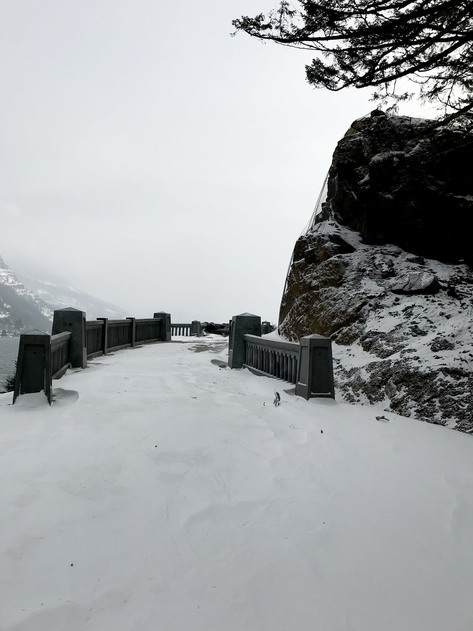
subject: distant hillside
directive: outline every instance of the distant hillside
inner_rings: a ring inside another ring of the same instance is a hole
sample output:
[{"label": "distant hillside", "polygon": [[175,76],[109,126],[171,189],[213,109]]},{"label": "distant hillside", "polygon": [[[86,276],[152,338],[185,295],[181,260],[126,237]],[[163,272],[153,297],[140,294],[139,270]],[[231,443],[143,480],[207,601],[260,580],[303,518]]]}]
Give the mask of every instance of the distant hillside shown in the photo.
[{"label": "distant hillside", "polygon": [[21,283],[14,272],[10,270],[0,256],[0,335],[4,331],[10,335],[16,335],[29,330],[37,330],[48,333],[51,329],[52,312],[48,305]]},{"label": "distant hillside", "polygon": [[54,310],[68,307],[72,307],[85,311],[88,319],[94,319],[98,317],[121,318],[125,316],[124,310],[116,306],[103,301],[78,290],[60,277],[38,268],[36,273],[30,269],[25,273],[18,274],[7,266],[0,256],[0,334],[15,335],[32,330],[37,330],[49,333],[51,329],[51,324]]},{"label": "distant hillside", "polygon": [[38,330],[44,332],[49,333],[51,329],[51,320],[39,310],[37,301],[33,300],[28,294],[21,295],[13,288],[0,283],[0,328],[10,333],[18,333],[24,330]]},{"label": "distant hillside", "polygon": [[123,308],[99,299],[74,287],[65,279],[45,269],[39,268],[32,269],[21,264],[17,269],[18,278],[53,310],[69,307],[73,307],[85,311],[88,319],[95,319],[99,317],[107,317],[111,319],[120,319],[128,315]]}]

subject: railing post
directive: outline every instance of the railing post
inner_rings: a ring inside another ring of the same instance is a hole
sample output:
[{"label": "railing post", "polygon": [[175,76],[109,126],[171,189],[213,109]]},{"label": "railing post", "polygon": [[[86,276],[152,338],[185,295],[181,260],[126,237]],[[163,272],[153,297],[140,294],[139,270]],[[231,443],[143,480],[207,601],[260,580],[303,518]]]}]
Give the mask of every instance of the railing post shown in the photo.
[{"label": "railing post", "polygon": [[131,347],[134,347],[136,343],[136,318],[134,317],[127,317],[126,319],[131,321],[130,324],[131,328],[130,337],[130,341]]},{"label": "railing post", "polygon": [[232,317],[231,332],[229,343],[229,349],[228,366],[231,368],[241,368],[245,362],[245,342],[244,335],[249,334],[261,336],[261,317],[253,314],[245,313]]},{"label": "railing post", "polygon": [[18,356],[13,399],[14,404],[19,395],[44,391],[49,403],[51,403],[51,355],[50,344],[51,336],[44,334],[21,334],[20,339],[19,352]]},{"label": "railing post", "polygon": [[71,332],[70,351],[69,362],[73,368],[87,368],[86,318],[85,312],[72,308],[66,308],[61,310],[55,310],[54,315],[52,329],[52,335],[65,332],[66,331]]},{"label": "railing post", "polygon": [[158,312],[154,313],[153,317],[156,318],[162,319],[162,325],[160,331],[160,340],[166,342],[171,342],[171,314],[164,312]]},{"label": "railing post", "polygon": [[108,318],[101,317],[96,319],[103,322],[102,333],[102,339],[101,348],[103,355],[107,355],[108,345]]},{"label": "railing post", "polygon": [[322,397],[335,398],[334,385],[331,339],[315,334],[300,338],[300,350],[298,371],[295,394],[306,399],[313,397]]},{"label": "railing post", "polygon": [[195,321],[194,319],[191,324],[191,335],[199,337],[202,336],[202,325],[200,321]]},{"label": "railing post", "polygon": [[261,335],[264,335],[269,333],[272,331],[272,327],[270,322],[268,321],[263,321],[261,324]]}]

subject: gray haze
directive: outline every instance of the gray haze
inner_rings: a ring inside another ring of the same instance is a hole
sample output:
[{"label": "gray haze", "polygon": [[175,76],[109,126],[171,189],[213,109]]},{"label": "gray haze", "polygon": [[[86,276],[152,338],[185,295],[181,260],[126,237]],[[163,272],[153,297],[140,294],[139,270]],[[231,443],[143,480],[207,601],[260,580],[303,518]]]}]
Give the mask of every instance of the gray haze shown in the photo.
[{"label": "gray haze", "polygon": [[125,308],[130,315],[145,317],[160,309],[171,312],[174,319],[226,320],[234,314],[249,310],[275,322],[293,244],[310,218],[336,143],[352,121],[375,108],[368,93],[356,91],[334,94],[314,90],[305,83],[304,65],[312,57],[307,53],[261,43],[242,35],[230,37],[232,18],[273,7],[277,0],[216,0],[165,2],[158,0],[0,0],[0,79],[2,84],[0,147],[0,253],[11,267],[38,264],[63,276],[80,289]]}]

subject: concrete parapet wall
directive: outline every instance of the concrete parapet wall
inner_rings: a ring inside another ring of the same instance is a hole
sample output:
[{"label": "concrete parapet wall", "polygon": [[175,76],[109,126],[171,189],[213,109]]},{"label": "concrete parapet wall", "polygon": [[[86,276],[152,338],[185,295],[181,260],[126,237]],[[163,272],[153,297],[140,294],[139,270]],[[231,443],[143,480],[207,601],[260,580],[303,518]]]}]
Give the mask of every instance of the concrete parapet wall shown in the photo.
[{"label": "concrete parapet wall", "polygon": [[104,355],[109,352],[146,343],[171,340],[171,315],[166,313],[156,313],[153,318],[145,319],[127,318],[123,320],[110,320],[106,318],[100,318],[95,321],[86,321],[84,312],[71,308],[54,311],[52,335],[42,334],[24,334],[20,338],[13,402],[22,394],[44,392],[50,404],[52,399],[52,380],[61,377],[69,367],[86,368],[88,359]]},{"label": "concrete parapet wall", "polygon": [[306,336],[300,339],[299,343],[261,338],[261,331],[271,324],[266,322],[262,323],[259,317],[251,314],[242,314],[232,318],[231,327],[228,366],[232,368],[248,367],[255,372],[288,381],[296,385],[295,394],[308,399],[312,397],[324,397],[335,398],[333,371],[333,364],[330,338],[317,335]]}]

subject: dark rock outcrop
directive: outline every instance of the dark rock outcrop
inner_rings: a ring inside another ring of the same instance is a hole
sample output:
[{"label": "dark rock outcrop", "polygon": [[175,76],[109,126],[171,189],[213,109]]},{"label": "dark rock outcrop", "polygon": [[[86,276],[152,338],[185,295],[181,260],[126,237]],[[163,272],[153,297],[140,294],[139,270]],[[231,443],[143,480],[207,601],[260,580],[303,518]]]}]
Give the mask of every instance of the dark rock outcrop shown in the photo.
[{"label": "dark rock outcrop", "polygon": [[388,116],[377,111],[375,115],[368,116],[354,122],[337,146],[333,156],[328,185],[328,195],[323,217],[333,216],[341,223],[360,233],[364,242],[373,244],[392,243],[412,253],[446,262],[456,263],[462,259],[473,264],[473,251],[468,226],[473,213],[473,137],[454,127],[433,128],[427,120]]},{"label": "dark rock outcrop", "polygon": [[[473,211],[473,179],[466,166],[455,161],[470,148],[471,157],[465,163],[472,164],[473,145],[459,140],[455,130],[443,130],[427,135],[428,126],[425,122],[382,115],[356,121],[338,145],[330,171],[327,198],[309,231],[297,241],[281,304],[279,332],[292,340],[314,333],[330,336],[334,342],[336,392],[348,401],[374,404],[400,414],[473,432],[473,314],[473,287],[472,252],[465,217]],[[438,152],[435,161],[427,147],[432,144],[451,157],[452,164]]]}]

